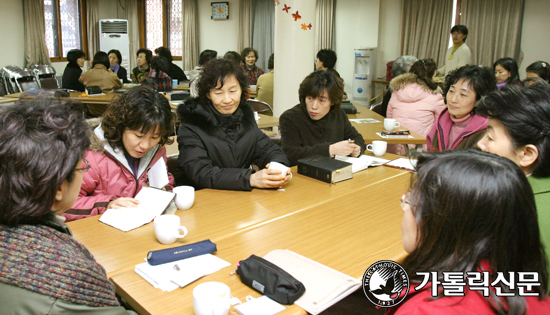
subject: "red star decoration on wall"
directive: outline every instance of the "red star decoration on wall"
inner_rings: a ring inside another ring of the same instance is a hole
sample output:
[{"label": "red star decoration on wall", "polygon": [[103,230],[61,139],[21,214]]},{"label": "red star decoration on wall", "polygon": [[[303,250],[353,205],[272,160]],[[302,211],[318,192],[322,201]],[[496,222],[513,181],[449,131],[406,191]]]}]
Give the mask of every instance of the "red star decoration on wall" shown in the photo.
[{"label": "red star decoration on wall", "polygon": [[296,22],[298,19],[301,19],[301,17],[298,12],[297,10],[295,14],[292,14],[292,16]]},{"label": "red star decoration on wall", "polygon": [[308,29],[311,30],[312,26],[311,22],[308,26]]},{"label": "red star decoration on wall", "polygon": [[288,13],[288,10],[292,7],[290,7],[285,4],[284,5],[283,11],[287,11],[285,12]]}]

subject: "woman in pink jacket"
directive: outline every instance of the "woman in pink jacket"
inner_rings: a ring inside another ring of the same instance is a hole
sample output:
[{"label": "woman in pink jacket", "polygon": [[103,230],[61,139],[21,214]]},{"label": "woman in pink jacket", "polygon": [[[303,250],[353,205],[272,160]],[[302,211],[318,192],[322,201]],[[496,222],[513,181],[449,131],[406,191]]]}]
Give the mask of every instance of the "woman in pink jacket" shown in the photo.
[{"label": "woman in pink jacket", "polygon": [[[168,100],[162,95],[148,87],[140,86],[131,89],[123,94],[108,107],[98,126],[92,126],[93,130],[90,148],[85,153],[84,160],[91,167],[84,175],[79,196],[72,209],[64,213],[65,218],[69,221],[101,214],[109,208],[134,207],[140,202],[134,198],[144,185],[148,185],[148,176],[147,171],[161,159],[167,160],[164,144],[170,144],[173,140],[168,138],[174,131],[175,116],[172,112]],[[168,189],[173,188],[174,182],[172,175],[168,172],[169,180]]]},{"label": "woman in pink jacket", "polygon": [[[441,112],[445,109],[445,105],[441,90],[433,80],[434,74],[437,68],[436,63],[431,59],[422,59],[415,62],[411,67],[409,72],[398,76],[390,82],[390,88],[392,91],[392,95],[388,105],[387,118],[394,118],[404,127],[425,137],[428,133]],[[388,147],[388,152],[405,155],[406,151],[403,145],[392,145]],[[423,149],[427,149],[426,144]]]}]

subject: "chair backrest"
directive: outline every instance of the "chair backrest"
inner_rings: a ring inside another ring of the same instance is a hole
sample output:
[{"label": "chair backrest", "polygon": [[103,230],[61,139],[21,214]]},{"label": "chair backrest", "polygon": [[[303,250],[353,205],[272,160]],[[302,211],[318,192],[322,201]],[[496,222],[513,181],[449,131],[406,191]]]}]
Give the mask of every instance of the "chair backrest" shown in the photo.
[{"label": "chair backrest", "polygon": [[39,82],[42,89],[57,89],[59,88],[57,78],[54,76],[50,76],[48,77],[40,77],[38,82]]},{"label": "chair backrest", "polygon": [[56,69],[49,65],[41,65],[35,64],[28,68],[30,72],[34,74],[39,85],[43,89],[58,89],[59,85],[56,78]]},{"label": "chair backrest", "polygon": [[4,79],[1,75],[0,77],[0,96],[5,96],[7,93],[8,95],[7,90],[5,86]]},{"label": "chair backrest", "polygon": [[268,103],[254,99],[248,99],[247,102],[252,106],[253,110],[259,113],[270,116],[273,116],[273,111],[271,107]]},{"label": "chair backrest", "polygon": [[21,93],[27,91],[32,88],[39,90],[40,86],[37,80],[36,81],[36,77],[31,75],[32,76],[28,76],[17,79],[16,81],[19,87]]},{"label": "chair backrest", "polygon": [[27,76],[31,75],[30,72],[18,66],[10,65],[11,66],[6,66],[2,68],[1,73],[2,78],[3,78],[7,93],[10,94],[14,93],[21,92],[21,90],[16,80],[23,77],[23,76]]}]

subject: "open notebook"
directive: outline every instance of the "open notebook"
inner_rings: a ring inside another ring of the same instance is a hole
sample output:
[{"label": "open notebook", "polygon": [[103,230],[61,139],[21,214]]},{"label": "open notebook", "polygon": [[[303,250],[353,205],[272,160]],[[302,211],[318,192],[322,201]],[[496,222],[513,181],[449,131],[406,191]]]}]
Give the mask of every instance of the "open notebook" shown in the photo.
[{"label": "open notebook", "polygon": [[277,249],[268,253],[264,258],[283,269],[305,285],[306,291],[295,303],[309,313],[314,315],[318,314],[358,289],[361,285],[361,281],[317,262],[288,250]]},{"label": "open notebook", "polygon": [[150,222],[156,217],[161,215],[175,197],[175,193],[155,188],[147,187],[143,187],[136,196],[135,198],[141,202],[136,208],[129,208],[109,209],[105,212],[104,212],[99,221],[112,226],[125,232],[134,229]]},{"label": "open notebook", "polygon": [[352,174],[357,172],[368,168],[368,167],[381,165],[390,161],[385,159],[370,156],[366,155],[362,155],[356,158],[349,156],[344,156],[336,155],[335,158],[336,159],[347,162],[352,164]]}]

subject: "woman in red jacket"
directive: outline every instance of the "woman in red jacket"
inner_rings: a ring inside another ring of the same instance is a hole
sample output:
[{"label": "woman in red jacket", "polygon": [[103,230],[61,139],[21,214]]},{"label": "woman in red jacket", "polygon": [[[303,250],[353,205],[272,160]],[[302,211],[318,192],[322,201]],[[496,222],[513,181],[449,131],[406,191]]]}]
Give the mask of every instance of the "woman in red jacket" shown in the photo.
[{"label": "woman in red jacket", "polygon": [[[109,208],[134,207],[140,202],[133,198],[148,181],[147,171],[161,159],[167,160],[164,144],[170,144],[173,140],[168,137],[174,132],[175,114],[172,113],[168,100],[162,95],[147,87],[142,86],[132,88],[123,94],[110,105],[105,112],[98,126],[94,126],[90,147],[83,157],[91,167],[84,175],[79,196],[72,209],[63,214],[69,221],[103,213]],[[174,184],[173,176],[168,173],[169,179],[168,188],[172,188]]]},{"label": "woman in red jacket", "polygon": [[548,267],[537,223],[537,212],[531,188],[522,170],[510,160],[480,151],[468,150],[464,151],[449,151],[437,154],[422,153],[418,159],[416,180],[402,198],[401,204],[404,212],[402,231],[403,247],[409,254],[402,263],[410,279],[410,289],[403,302],[389,309],[388,314],[550,314],[550,299],[546,290],[548,283]]}]

